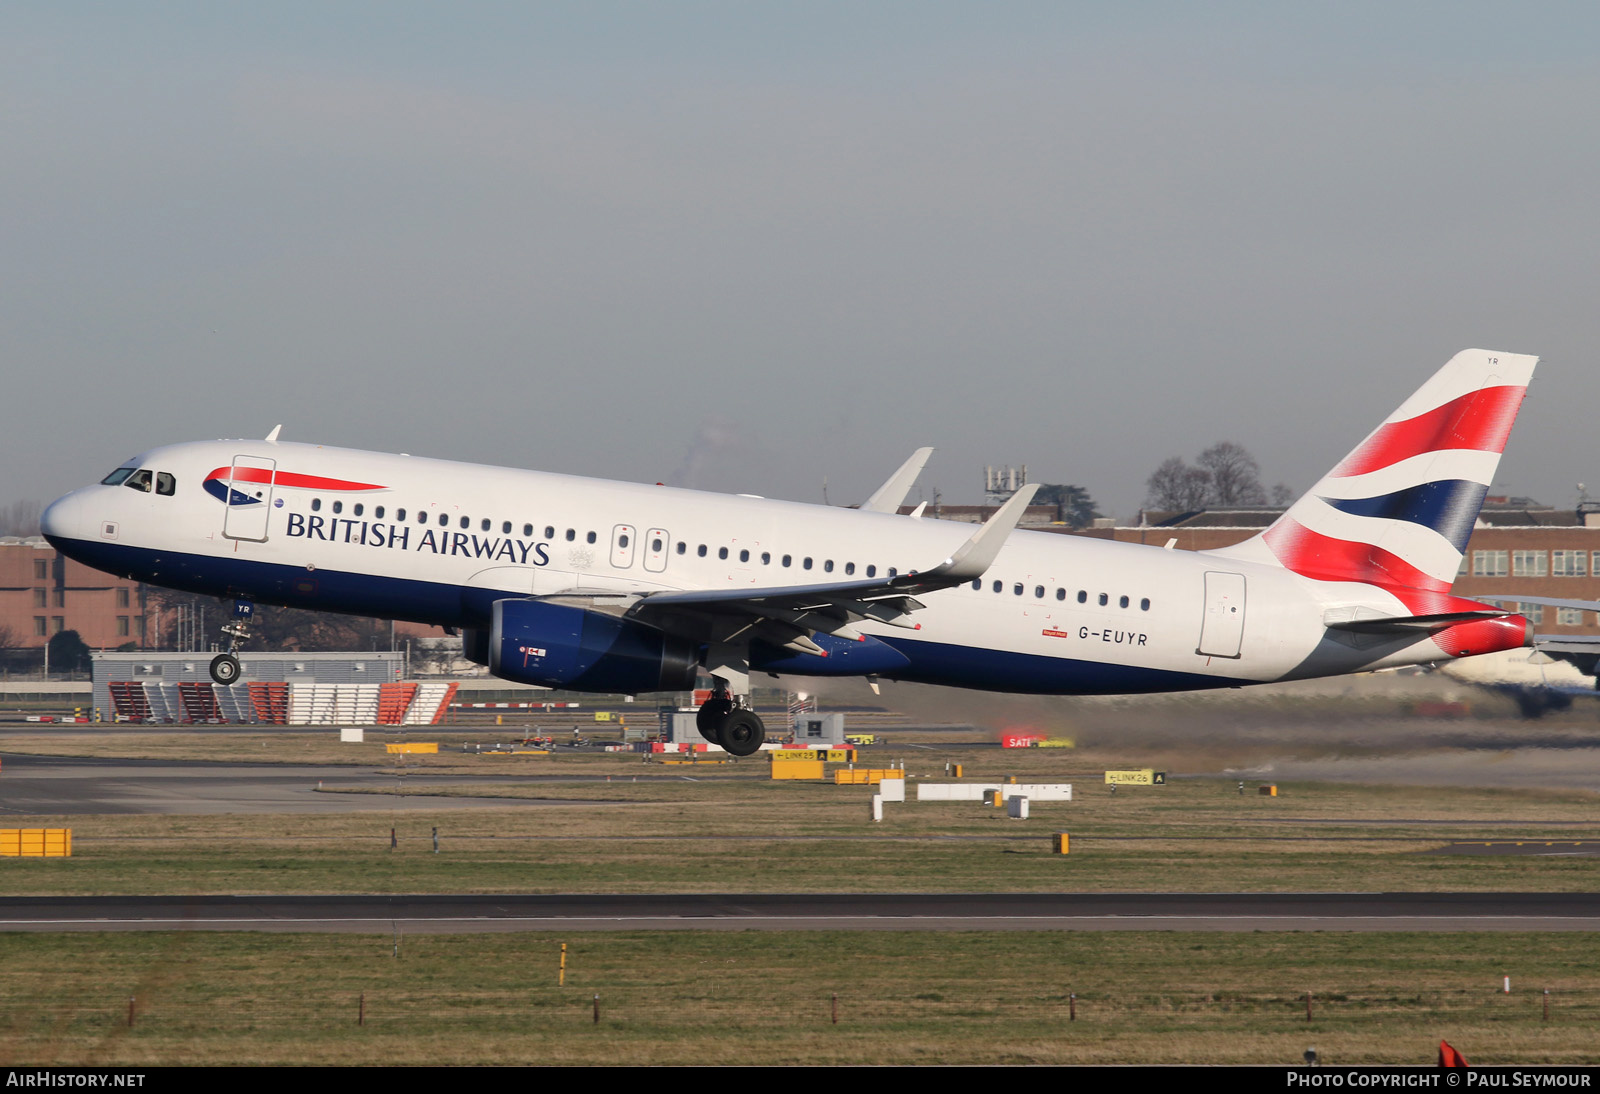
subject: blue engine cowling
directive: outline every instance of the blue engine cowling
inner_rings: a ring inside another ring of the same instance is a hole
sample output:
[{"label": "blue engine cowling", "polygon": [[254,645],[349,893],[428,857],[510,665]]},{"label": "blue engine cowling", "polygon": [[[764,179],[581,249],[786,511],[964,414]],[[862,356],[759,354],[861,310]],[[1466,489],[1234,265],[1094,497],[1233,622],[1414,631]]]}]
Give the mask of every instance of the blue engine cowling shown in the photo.
[{"label": "blue engine cowling", "polygon": [[575,607],[534,600],[509,599],[494,602],[487,653],[490,671],[500,678],[555,688],[625,694],[692,689],[699,666],[698,645],[635,621]]}]

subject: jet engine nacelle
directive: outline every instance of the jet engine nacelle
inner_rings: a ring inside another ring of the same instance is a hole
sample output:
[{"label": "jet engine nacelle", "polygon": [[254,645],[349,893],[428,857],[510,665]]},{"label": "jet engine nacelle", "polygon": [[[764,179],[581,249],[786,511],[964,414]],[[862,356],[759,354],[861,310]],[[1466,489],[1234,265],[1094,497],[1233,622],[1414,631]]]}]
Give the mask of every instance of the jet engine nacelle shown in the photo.
[{"label": "jet engine nacelle", "polygon": [[597,692],[632,694],[693,689],[699,666],[697,645],[638,622],[590,610],[542,601],[512,599],[494,602],[489,634],[488,663],[491,673],[504,679],[550,687]]}]

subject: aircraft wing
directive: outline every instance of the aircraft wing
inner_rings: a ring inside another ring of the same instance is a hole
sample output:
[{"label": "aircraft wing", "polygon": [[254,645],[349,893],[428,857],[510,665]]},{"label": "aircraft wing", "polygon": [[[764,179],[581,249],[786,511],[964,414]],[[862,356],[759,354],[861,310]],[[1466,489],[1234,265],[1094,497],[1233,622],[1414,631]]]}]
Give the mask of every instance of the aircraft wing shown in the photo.
[{"label": "aircraft wing", "polygon": [[1038,488],[1034,483],[1023,487],[948,558],[930,569],[882,578],[818,584],[718,590],[687,590],[643,594],[631,603],[627,614],[674,630],[673,620],[691,617],[708,625],[719,643],[755,638],[799,652],[825,655],[811,637],[818,631],[855,642],[865,638],[852,624],[867,620],[910,629],[921,626],[910,619],[912,613],[924,607],[916,595],[959,586],[982,576],[992,564]]}]

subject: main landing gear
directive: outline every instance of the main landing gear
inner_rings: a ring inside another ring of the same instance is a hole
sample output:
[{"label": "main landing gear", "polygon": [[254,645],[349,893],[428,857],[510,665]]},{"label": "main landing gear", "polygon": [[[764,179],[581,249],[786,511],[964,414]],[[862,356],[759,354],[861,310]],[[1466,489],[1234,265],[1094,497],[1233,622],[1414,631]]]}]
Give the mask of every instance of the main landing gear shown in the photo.
[{"label": "main landing gear", "polygon": [[241,673],[241,665],[236,653],[249,637],[249,625],[253,618],[254,603],[247,600],[235,600],[233,622],[220,628],[229,638],[229,646],[227,651],[214,657],[210,663],[209,673],[215,683],[222,686],[230,686],[237,681]]},{"label": "main landing gear", "polygon": [[754,754],[765,740],[765,726],[759,717],[751,710],[737,706],[732,697],[725,689],[719,687],[699,709],[696,716],[697,730],[709,741],[720,746],[733,755],[742,757]]}]

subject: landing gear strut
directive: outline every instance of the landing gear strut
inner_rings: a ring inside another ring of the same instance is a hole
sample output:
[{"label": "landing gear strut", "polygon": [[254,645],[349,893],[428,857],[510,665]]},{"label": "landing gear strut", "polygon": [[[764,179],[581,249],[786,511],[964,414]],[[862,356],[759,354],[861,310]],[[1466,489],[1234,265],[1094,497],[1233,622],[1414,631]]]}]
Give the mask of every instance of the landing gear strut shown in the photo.
[{"label": "landing gear strut", "polygon": [[254,603],[247,600],[235,600],[233,622],[220,628],[229,638],[228,650],[213,658],[209,667],[209,673],[214,682],[222,686],[230,686],[237,681],[241,673],[241,667],[236,652],[249,637],[249,625],[253,618]]},{"label": "landing gear strut", "polygon": [[755,754],[765,739],[765,728],[763,722],[753,711],[737,706],[731,695],[720,686],[699,709],[696,716],[697,730],[709,741],[719,745],[732,755],[741,757]]}]

